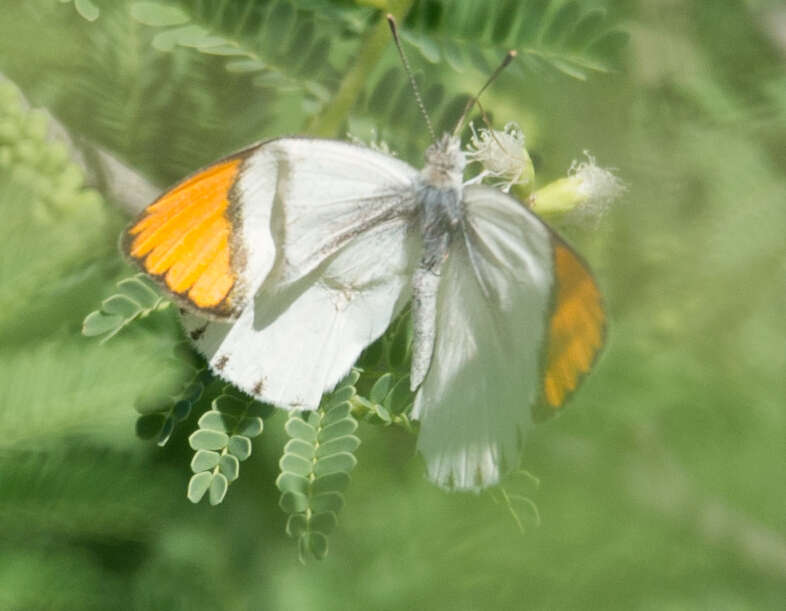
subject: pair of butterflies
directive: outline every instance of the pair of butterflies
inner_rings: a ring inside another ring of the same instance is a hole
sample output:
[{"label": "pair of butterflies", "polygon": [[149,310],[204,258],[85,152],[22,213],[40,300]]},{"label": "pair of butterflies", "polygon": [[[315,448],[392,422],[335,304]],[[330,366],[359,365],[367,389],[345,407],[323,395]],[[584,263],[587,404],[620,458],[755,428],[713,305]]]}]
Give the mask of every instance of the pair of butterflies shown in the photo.
[{"label": "pair of butterflies", "polygon": [[418,445],[431,480],[446,488],[477,490],[497,483],[504,473],[518,465],[524,435],[538,417],[555,413],[588,373],[604,341],[605,318],[600,293],[585,263],[562,239],[516,199],[488,185],[464,185],[465,156],[456,137],[447,134],[429,148],[421,171],[389,155],[353,143],[309,138],[280,138],[261,142],[193,174],[152,203],[124,233],[123,250],[182,306],[185,329],[214,372],[261,401],[290,410],[315,410],[323,393],[333,388],[349,370],[365,347],[380,337],[405,304],[412,301],[413,331],[411,388],[416,393],[412,417],[420,421]]}]

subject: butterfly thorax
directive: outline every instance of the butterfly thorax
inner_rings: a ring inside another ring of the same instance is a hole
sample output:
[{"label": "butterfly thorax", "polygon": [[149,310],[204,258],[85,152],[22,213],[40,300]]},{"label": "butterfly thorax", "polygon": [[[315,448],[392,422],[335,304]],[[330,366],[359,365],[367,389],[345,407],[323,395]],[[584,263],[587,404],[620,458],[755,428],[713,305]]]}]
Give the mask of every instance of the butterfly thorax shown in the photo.
[{"label": "butterfly thorax", "polygon": [[463,180],[463,172],[467,164],[459,139],[446,133],[441,139],[429,146],[425,153],[425,159],[426,163],[421,173],[421,177],[424,183],[439,189],[456,189],[460,191]]},{"label": "butterfly thorax", "polygon": [[431,145],[427,150],[425,156],[426,162],[416,186],[416,198],[418,205],[421,235],[423,240],[423,255],[420,265],[429,270],[436,270],[447,255],[448,247],[453,235],[460,224],[463,214],[461,201],[463,174],[466,161],[457,138],[445,134],[442,139]]}]

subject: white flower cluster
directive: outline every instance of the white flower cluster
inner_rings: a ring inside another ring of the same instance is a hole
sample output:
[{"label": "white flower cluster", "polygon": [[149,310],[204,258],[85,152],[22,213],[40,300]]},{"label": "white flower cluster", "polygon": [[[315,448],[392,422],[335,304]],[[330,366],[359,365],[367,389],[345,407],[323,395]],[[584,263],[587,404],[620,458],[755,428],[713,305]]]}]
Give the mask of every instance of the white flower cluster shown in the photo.
[{"label": "white flower cluster", "polygon": [[525,140],[522,130],[514,123],[507,123],[502,131],[483,128],[476,132],[474,125],[470,124],[472,136],[465,155],[469,161],[476,161],[482,164],[483,170],[476,176],[465,184],[476,184],[488,177],[499,179],[493,184],[507,193],[513,185],[530,183],[533,178],[532,163],[525,147]]}]

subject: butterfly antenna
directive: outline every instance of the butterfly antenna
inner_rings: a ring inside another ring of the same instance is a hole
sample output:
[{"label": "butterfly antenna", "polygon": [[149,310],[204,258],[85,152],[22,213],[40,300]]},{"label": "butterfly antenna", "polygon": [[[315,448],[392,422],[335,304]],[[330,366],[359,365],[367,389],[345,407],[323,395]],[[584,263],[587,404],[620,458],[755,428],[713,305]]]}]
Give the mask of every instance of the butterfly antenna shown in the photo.
[{"label": "butterfly antenna", "polygon": [[489,130],[493,132],[493,128],[491,124],[490,120],[485,110],[478,99],[474,102],[478,107],[478,108],[481,113],[481,117],[484,123]]},{"label": "butterfly antenna", "polygon": [[515,50],[509,50],[500,64],[491,75],[475,96],[469,99],[460,118],[452,134],[456,136],[466,120],[472,108],[479,103],[479,98],[482,94],[499,75],[510,63],[516,57],[517,53]]},{"label": "butterfly antenna", "polygon": [[392,14],[387,14],[386,18],[390,27],[394,40],[396,46],[408,77],[417,103],[423,117],[427,125],[432,141],[436,143],[436,135],[432,124],[428,115],[415,79],[412,71],[403,50],[398,33],[396,21]]},{"label": "butterfly antenna", "polygon": [[494,129],[486,112],[478,99],[476,99],[475,103],[480,111],[482,119],[484,123],[488,129],[491,136],[500,148],[502,151],[506,151],[506,148],[500,141],[497,137]]}]

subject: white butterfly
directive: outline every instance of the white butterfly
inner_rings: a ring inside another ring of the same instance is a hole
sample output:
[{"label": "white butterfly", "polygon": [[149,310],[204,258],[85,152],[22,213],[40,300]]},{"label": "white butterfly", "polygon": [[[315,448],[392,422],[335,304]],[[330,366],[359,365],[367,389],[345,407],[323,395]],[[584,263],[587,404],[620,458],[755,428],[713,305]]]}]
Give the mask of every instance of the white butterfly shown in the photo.
[{"label": "white butterfly", "polygon": [[420,421],[418,448],[425,460],[429,478],[444,488],[479,489],[498,482],[502,474],[518,465],[523,437],[537,412],[548,416],[561,406],[591,367],[603,343],[605,322],[601,296],[584,262],[551,230],[515,198],[488,186],[463,184],[466,159],[457,138],[447,134],[427,149],[425,167],[420,171],[387,154],[347,142],[305,138],[279,138],[260,143],[193,174],[150,205],[124,234],[124,250],[185,308],[184,327],[215,373],[262,401],[287,409],[310,410],[348,372],[364,348],[381,336],[397,313],[411,300],[413,324],[411,387],[416,394],[412,417]]}]

